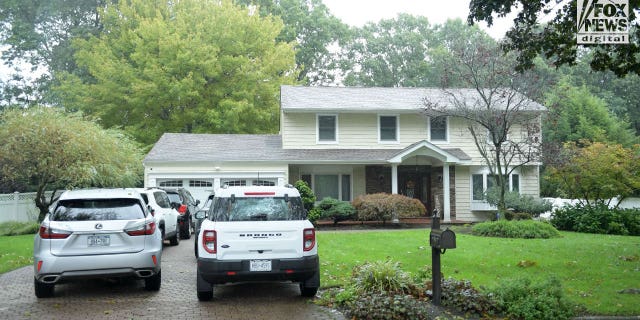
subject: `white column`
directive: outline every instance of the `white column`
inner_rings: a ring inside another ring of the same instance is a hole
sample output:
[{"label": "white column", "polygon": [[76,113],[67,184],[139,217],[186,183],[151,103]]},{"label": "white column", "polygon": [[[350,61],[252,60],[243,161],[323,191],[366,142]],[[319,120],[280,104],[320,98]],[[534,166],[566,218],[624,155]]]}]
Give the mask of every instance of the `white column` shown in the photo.
[{"label": "white column", "polygon": [[450,202],[450,191],[449,168],[449,164],[445,163],[443,167],[443,173],[444,203],[443,205],[444,211],[442,218],[443,221],[451,221]]},{"label": "white column", "polygon": [[392,186],[392,194],[398,194],[398,171],[397,173],[398,165],[396,164],[392,164],[392,170],[391,174],[392,174],[391,180]]}]

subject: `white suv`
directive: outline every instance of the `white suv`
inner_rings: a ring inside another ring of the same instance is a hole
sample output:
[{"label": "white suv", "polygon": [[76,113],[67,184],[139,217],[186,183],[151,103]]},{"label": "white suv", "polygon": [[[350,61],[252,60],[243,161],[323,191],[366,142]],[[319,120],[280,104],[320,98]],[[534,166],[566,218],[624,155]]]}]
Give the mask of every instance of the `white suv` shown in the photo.
[{"label": "white suv", "polygon": [[234,282],[276,280],[287,280],[299,283],[302,296],[314,296],[320,286],[319,261],[314,227],[307,219],[298,190],[289,185],[283,187],[254,186],[250,187],[230,187],[217,189],[206,219],[202,222],[198,236],[197,265],[197,297],[202,301],[213,299],[213,285]]},{"label": "white suv", "polygon": [[180,230],[178,222],[179,214],[177,210],[172,205],[167,194],[164,190],[156,188],[147,188],[145,189],[136,189],[141,195],[148,206],[150,207],[152,214],[155,218],[162,235],[162,240],[169,240],[171,245],[178,245],[180,240]]}]

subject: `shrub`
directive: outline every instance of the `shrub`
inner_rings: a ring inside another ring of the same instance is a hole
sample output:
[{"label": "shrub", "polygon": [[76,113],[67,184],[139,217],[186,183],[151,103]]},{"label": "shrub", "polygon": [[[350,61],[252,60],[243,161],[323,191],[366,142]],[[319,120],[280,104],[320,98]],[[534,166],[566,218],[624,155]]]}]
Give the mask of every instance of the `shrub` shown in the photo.
[{"label": "shrub", "polygon": [[317,208],[312,208],[314,209],[309,210],[307,214],[307,218],[311,223],[315,225],[317,221],[317,220],[321,219],[322,215],[322,214],[321,210]]},{"label": "shrub", "polygon": [[308,211],[311,211],[314,207],[314,205],[316,201],[316,197],[313,191],[304,180],[299,180],[295,182],[294,186],[299,192],[300,193],[304,208]]},{"label": "shrub", "polygon": [[560,233],[550,224],[546,222],[529,220],[514,221],[500,220],[499,221],[485,222],[477,224],[472,227],[472,233],[475,235],[508,238],[523,238],[527,239],[536,238],[545,238],[543,239],[561,237]]},{"label": "shrub", "polygon": [[349,319],[414,319],[418,320],[425,319],[432,319],[431,310],[426,302],[417,299],[410,295],[390,295],[386,293],[366,293],[359,296],[348,304],[346,312]]},{"label": "shrub", "polygon": [[521,278],[513,280],[502,280],[495,289],[491,290],[495,301],[499,310],[504,313],[507,317],[515,319],[535,320],[540,319],[570,319],[573,315],[573,308],[563,292],[561,282],[557,279],[552,277],[542,281],[534,283],[529,279],[525,278]]},{"label": "shrub", "polygon": [[496,313],[497,308],[495,304],[488,295],[479,291],[473,287],[470,281],[466,280],[461,281],[450,278],[442,281],[442,297],[441,301],[443,306],[451,308],[463,313],[470,313],[482,316],[483,315]]},{"label": "shrub", "polygon": [[356,212],[353,206],[348,202],[326,197],[315,207],[320,211],[320,217],[324,219],[328,218],[333,220],[334,224],[336,224],[341,221],[349,220],[354,218]]},{"label": "shrub", "polygon": [[366,263],[353,267],[352,284],[353,288],[359,293],[376,293],[380,292],[399,293],[407,293],[412,284],[412,280],[409,274],[400,269],[400,263],[388,259],[385,261],[378,261],[370,263]]},{"label": "shrub", "polygon": [[[551,202],[543,199],[533,197],[529,195],[521,195],[517,192],[505,192],[505,203],[506,207],[511,209],[516,213],[526,213],[536,217],[542,213],[550,211],[552,208]],[[499,188],[490,188],[486,194],[486,199],[488,203],[494,206],[497,206],[499,199]],[[506,215],[504,216],[509,220],[512,220]]]},{"label": "shrub", "polygon": [[353,200],[353,205],[357,211],[357,216],[359,220],[366,221],[387,221],[396,217],[400,218],[417,217],[425,214],[426,210],[424,206],[419,200],[396,194],[377,193],[360,196]]},{"label": "shrub", "polygon": [[568,205],[554,211],[552,216],[551,223],[560,230],[579,232],[603,234],[632,235],[635,236],[640,236],[640,210],[636,209],[613,209],[602,203],[587,205],[579,203],[574,205]]},{"label": "shrub", "polygon": [[35,234],[39,228],[39,224],[36,222],[24,222],[10,221],[8,222],[0,223],[0,236],[8,236],[30,234]]}]

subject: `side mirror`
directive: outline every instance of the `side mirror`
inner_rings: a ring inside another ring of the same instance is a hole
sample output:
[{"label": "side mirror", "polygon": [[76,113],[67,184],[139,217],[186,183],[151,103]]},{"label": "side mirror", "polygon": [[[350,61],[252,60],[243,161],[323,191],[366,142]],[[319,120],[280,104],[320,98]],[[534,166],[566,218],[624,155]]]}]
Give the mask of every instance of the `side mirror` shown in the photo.
[{"label": "side mirror", "polygon": [[197,219],[204,219],[206,216],[206,211],[202,210],[198,210],[200,211],[196,212],[195,217]]},{"label": "side mirror", "polygon": [[148,205],[148,210],[152,216],[155,216],[155,211],[152,207]]},{"label": "side mirror", "polygon": [[196,200],[195,205],[197,206],[201,203],[200,200]]},{"label": "side mirror", "polygon": [[172,209],[176,209],[180,207],[181,204],[180,204],[176,202],[171,202],[170,205]]}]

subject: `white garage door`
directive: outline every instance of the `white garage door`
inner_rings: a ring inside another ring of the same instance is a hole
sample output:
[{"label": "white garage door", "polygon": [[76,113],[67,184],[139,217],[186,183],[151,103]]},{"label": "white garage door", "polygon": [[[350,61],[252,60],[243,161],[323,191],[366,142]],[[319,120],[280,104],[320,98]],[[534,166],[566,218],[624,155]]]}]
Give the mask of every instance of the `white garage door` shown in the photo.
[{"label": "white garage door", "polygon": [[192,195],[196,200],[200,200],[201,204],[203,204],[207,198],[214,190],[213,183],[214,179],[158,179],[157,182],[158,187],[165,188],[176,188],[181,187],[189,190]]}]

